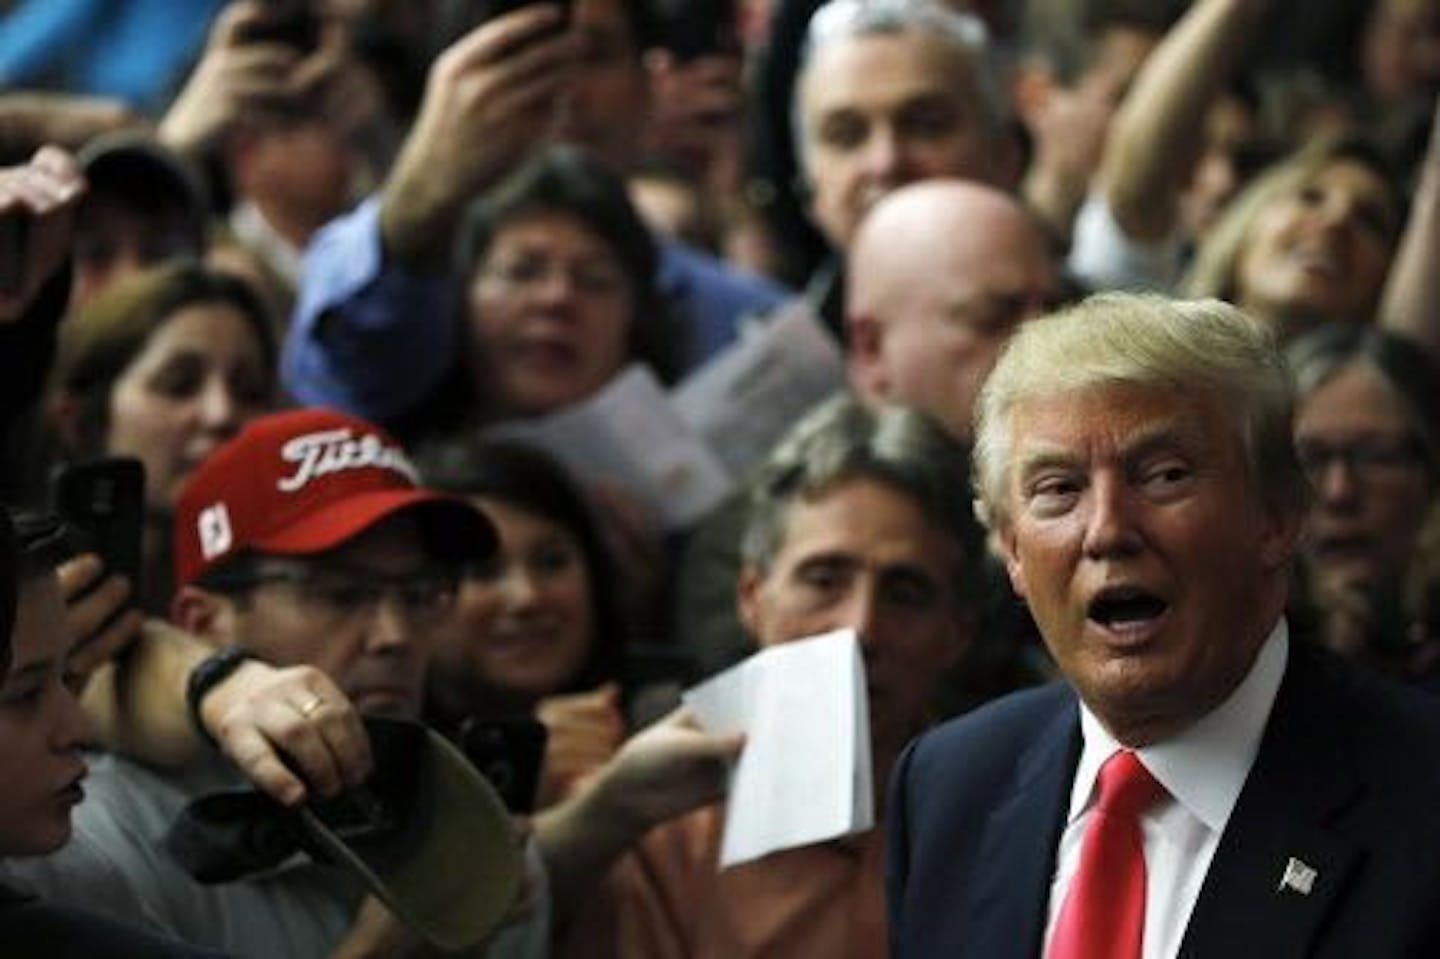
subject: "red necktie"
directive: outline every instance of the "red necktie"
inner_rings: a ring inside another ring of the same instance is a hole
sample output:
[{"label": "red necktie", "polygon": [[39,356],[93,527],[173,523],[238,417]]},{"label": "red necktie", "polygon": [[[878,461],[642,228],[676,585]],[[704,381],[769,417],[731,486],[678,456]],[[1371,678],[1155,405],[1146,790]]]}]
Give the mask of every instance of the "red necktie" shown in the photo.
[{"label": "red necktie", "polygon": [[1139,815],[1166,793],[1133,752],[1120,750],[1106,761],[1099,773],[1099,799],[1085,830],[1079,866],[1060,911],[1047,959],[1139,959],[1143,942],[1146,892],[1146,875]]}]

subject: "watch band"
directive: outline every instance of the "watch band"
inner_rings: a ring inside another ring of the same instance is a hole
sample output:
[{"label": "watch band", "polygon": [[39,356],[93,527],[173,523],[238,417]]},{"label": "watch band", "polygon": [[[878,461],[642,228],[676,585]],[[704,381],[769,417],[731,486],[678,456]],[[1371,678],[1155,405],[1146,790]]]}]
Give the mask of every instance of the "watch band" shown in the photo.
[{"label": "watch band", "polygon": [[243,646],[231,645],[222,648],[203,660],[192,669],[187,678],[185,695],[187,711],[191,724],[204,741],[217,748],[218,743],[205,726],[200,716],[200,708],[204,698],[212,689],[227,678],[245,661],[259,658]]}]

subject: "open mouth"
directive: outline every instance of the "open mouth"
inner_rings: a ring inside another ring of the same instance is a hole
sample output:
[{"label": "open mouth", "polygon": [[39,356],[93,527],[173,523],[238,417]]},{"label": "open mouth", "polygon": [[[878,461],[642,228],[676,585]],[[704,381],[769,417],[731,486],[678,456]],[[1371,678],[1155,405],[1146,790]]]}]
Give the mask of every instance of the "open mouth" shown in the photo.
[{"label": "open mouth", "polygon": [[1128,631],[1145,627],[1159,619],[1168,610],[1168,603],[1156,595],[1138,587],[1116,587],[1103,590],[1090,602],[1087,612],[1090,620],[1112,631]]}]

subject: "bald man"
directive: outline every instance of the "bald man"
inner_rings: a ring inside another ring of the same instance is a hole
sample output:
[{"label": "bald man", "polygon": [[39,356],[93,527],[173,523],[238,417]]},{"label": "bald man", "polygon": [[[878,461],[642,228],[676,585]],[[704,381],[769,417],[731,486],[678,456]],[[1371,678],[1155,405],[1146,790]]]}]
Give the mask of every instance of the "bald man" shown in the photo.
[{"label": "bald man", "polygon": [[849,378],[852,389],[868,404],[887,403],[912,408],[933,417],[958,439],[970,439],[972,403],[1004,344],[1020,322],[1039,313],[1058,298],[1058,266],[1041,227],[1012,197],[991,187],[962,180],[930,180],[904,187],[883,198],[862,222],[851,250],[847,297]]},{"label": "bald man", "polygon": [[[867,405],[895,404],[928,414],[957,439],[969,441],[972,402],[1005,341],[1022,320],[1035,315],[1058,298],[1058,267],[1041,228],[1005,192],[970,181],[936,178],[900,187],[877,202],[862,221],[852,246],[847,296],[851,306],[847,315],[850,389]],[[685,548],[678,584],[674,631],[706,672],[735,661],[754,649],[734,614],[734,584],[740,565],[738,532],[746,501],[744,490],[698,527]],[[946,689],[947,705],[959,708],[995,692],[1029,681],[1029,670],[1013,662],[1014,636],[1028,634],[1028,621],[1011,622],[1006,590],[996,596],[997,609],[983,612],[999,646],[975,643],[962,688]]]}]

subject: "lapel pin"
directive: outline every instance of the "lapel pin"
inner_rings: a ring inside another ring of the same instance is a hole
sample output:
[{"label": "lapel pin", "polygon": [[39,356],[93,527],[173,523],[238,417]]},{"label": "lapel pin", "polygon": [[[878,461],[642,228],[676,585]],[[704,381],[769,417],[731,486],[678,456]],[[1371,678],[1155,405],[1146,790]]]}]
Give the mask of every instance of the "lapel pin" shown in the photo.
[{"label": "lapel pin", "polygon": [[1288,889],[1303,895],[1309,895],[1318,876],[1317,871],[1301,860],[1291,857],[1288,861],[1276,892],[1282,892]]}]

